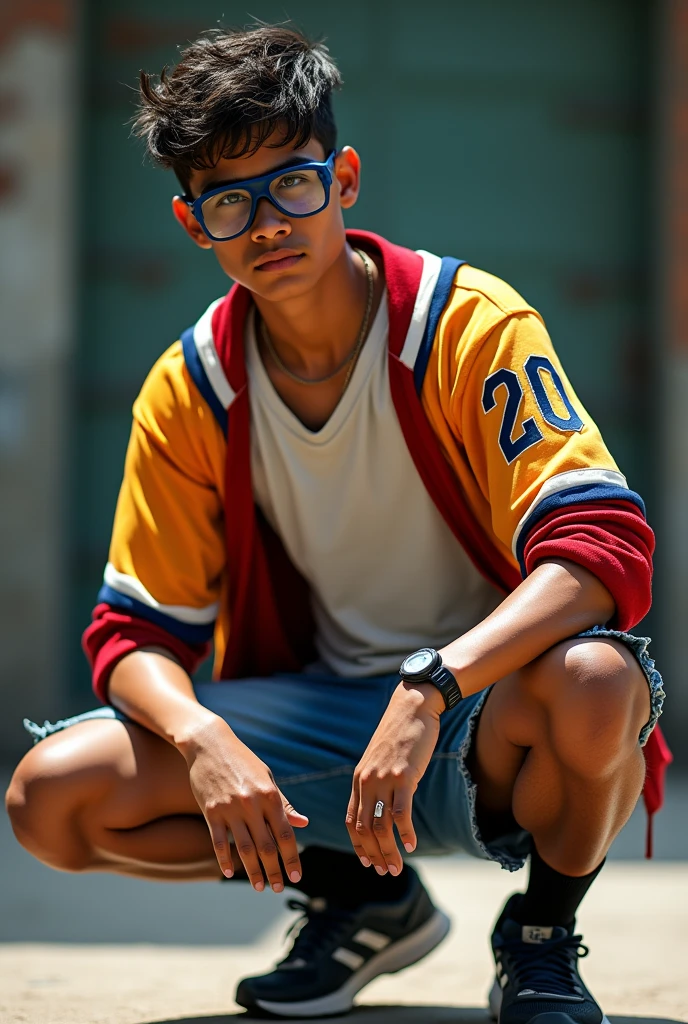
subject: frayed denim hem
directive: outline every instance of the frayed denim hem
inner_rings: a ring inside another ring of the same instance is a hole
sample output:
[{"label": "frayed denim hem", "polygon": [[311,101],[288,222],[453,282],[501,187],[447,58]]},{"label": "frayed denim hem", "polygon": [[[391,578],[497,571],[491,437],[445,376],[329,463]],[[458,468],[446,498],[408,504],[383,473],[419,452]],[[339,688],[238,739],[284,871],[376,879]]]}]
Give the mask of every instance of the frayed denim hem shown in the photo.
[{"label": "frayed denim hem", "polygon": [[128,720],[124,715],[111,706],[104,706],[69,718],[52,723],[46,720],[42,726],[26,718],[23,721],[24,728],[31,735],[34,745],[48,736],[85,721],[103,719],[112,719],[124,721]]},{"label": "frayed denim hem", "polygon": [[486,845],[482,838],[478,827],[476,806],[477,796],[477,785],[473,780],[466,762],[480,715],[492,687],[488,687],[481,695],[481,698],[474,707],[466,725],[466,733],[457,752],[457,767],[464,780],[470,825],[474,848],[465,852],[479,858],[497,862],[504,869],[513,872],[521,869],[525,862],[525,856],[515,856],[496,844]]}]

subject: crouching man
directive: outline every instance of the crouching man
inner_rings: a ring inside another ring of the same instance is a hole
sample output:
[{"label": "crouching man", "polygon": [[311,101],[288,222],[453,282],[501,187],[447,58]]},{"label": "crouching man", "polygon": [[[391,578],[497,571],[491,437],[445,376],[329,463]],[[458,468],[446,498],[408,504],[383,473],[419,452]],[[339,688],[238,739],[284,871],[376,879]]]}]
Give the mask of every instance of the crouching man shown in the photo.
[{"label": "crouching man", "polygon": [[[370,979],[416,962],[438,945],[449,926],[406,857],[464,851],[513,871],[530,857],[530,883],[498,912],[492,940],[497,972],[490,1005],[502,1024],[525,1024],[546,1012],[562,1024],[602,1024],[604,1014],[579,977],[575,914],[644,787],[643,747],[656,724],[664,694],[643,640],[627,632],[649,609],[653,538],[640,497],[631,491],[563,372],[539,314],[507,284],[459,259],[406,250],[370,233],[344,230],[343,216],[360,194],[361,160],[353,147],[338,148],[330,97],[340,78],[328,51],[285,27],[261,26],[248,31],[210,33],[186,48],[176,69],[156,83],[143,73],[137,129],[153,158],[176,173],[183,193],[172,200],[173,214],[194,244],[211,252],[235,285],[159,358],[138,397],[104,582],[85,640],[101,710],[31,730],[38,742],[17,767],[6,798],[16,837],[36,858],[62,871],[105,871],[158,880],[245,878],[257,892],[290,886],[304,893],[302,926],[287,957],[266,975],[242,980],[236,998],[241,1006],[280,1017],[317,1017],[346,1011]],[[405,202],[416,207],[433,184],[432,155],[413,145],[394,173],[403,177]],[[213,639],[215,683],[194,686],[191,676]]]}]

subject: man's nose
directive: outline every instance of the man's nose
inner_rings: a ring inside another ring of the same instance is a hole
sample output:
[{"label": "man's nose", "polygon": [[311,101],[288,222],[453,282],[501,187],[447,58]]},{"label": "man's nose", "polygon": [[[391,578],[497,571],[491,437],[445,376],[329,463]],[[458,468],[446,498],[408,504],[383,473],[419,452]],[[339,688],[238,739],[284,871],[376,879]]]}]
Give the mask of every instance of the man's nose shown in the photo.
[{"label": "man's nose", "polygon": [[258,202],[254,219],[251,229],[252,241],[271,240],[278,237],[287,237],[291,232],[291,225],[288,219],[267,198],[261,198]]}]

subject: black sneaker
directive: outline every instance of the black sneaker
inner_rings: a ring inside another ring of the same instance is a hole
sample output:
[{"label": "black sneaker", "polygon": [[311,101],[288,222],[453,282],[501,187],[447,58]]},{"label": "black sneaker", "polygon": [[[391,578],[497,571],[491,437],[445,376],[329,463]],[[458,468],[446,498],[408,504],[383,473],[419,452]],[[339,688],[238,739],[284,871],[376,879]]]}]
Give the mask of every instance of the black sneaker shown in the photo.
[{"label": "black sneaker", "polygon": [[288,956],[271,973],[241,980],[235,997],[238,1004],[255,1014],[301,1018],[320,1017],[346,1013],[352,1008],[355,995],[374,978],[382,974],[394,973],[418,961],[434,949],[449,932],[449,919],[435,907],[416,873],[408,867],[409,885],[405,898],[393,903],[367,903],[356,909],[346,909],[328,904],[325,899],[289,900],[288,906],[303,913],[290,932],[290,936],[296,930],[295,942]]},{"label": "black sneaker", "polygon": [[489,999],[491,1014],[501,1024],[610,1024],[601,1009],[585,986],[578,972],[578,958],[588,955],[588,948],[582,944],[582,936],[573,934],[574,928],[523,926],[509,916],[523,896],[515,893],[508,901],[497,922],[491,939],[496,965],[496,977]]}]

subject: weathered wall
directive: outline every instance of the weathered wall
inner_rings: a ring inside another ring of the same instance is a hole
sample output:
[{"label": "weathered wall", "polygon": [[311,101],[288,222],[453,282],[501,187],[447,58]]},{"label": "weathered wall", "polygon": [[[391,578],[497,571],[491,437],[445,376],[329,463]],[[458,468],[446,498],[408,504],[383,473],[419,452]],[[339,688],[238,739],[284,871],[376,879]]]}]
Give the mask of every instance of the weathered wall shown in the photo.
[{"label": "weathered wall", "polygon": [[658,37],[660,80],[657,184],[658,188],[657,303],[663,386],[660,394],[647,397],[662,426],[662,476],[661,487],[663,514],[659,536],[659,585],[657,596],[661,617],[663,669],[669,697],[663,725],[680,762],[688,763],[688,687],[685,680],[688,674],[688,0],[663,0]]},{"label": "weathered wall", "polygon": [[20,716],[53,714],[59,707],[63,595],[65,591],[64,546],[65,447],[67,362],[72,341],[72,210],[71,185],[75,152],[73,127],[74,5],[70,0],[18,1],[0,8],[0,309],[3,315],[0,336],[0,713],[0,750],[7,759],[26,747]]}]

